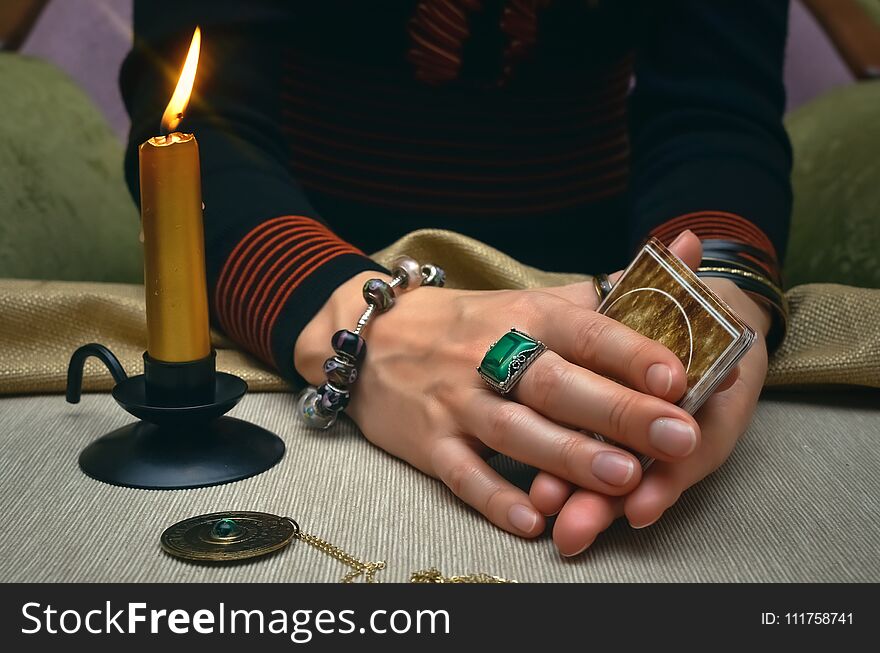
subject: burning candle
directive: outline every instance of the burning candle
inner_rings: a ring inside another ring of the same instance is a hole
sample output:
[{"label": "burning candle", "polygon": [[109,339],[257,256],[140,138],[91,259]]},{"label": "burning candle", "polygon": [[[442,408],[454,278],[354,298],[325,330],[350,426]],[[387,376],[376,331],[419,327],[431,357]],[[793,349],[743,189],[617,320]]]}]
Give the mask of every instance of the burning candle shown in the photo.
[{"label": "burning candle", "polygon": [[191,362],[211,355],[203,229],[199,152],[195,135],[174,131],[182,118],[191,94],[199,58],[201,31],[196,28],[179,80],[162,119],[162,136],[153,137],[139,146],[140,183],[148,341],[147,352],[153,360],[171,363]]}]

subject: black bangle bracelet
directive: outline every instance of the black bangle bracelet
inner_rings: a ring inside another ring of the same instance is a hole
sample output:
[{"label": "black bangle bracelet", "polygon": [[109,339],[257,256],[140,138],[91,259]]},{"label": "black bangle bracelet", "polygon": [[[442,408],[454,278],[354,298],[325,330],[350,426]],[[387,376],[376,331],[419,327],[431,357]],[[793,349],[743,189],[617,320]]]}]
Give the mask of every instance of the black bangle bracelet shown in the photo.
[{"label": "black bangle bracelet", "polygon": [[775,257],[757,247],[736,241],[717,239],[701,240],[704,250],[716,250],[720,252],[746,253],[763,262],[772,266],[776,266],[778,262]]},{"label": "black bangle bracelet", "polygon": [[696,273],[698,277],[712,277],[730,280],[743,290],[765,301],[771,309],[772,317],[771,326],[766,338],[768,351],[774,351],[781,343],[787,331],[789,307],[787,299],[783,291],[771,281],[762,275],[756,274],[752,272],[731,267],[707,267],[699,267]]},{"label": "black bangle bracelet", "polygon": [[767,252],[750,245],[736,241],[713,239],[702,240],[704,259],[711,259],[729,263],[735,263],[734,267],[743,267],[770,278],[770,280],[780,285],[782,284],[781,271],[776,257]]},{"label": "black bangle bracelet", "polygon": [[[756,292],[766,296],[770,300],[782,306],[786,305],[785,295],[782,289],[765,276],[751,271],[729,265],[725,266],[702,266],[698,268],[698,273],[714,273],[737,282],[737,285],[744,285],[757,288]],[[712,276],[708,274],[705,276]]]}]

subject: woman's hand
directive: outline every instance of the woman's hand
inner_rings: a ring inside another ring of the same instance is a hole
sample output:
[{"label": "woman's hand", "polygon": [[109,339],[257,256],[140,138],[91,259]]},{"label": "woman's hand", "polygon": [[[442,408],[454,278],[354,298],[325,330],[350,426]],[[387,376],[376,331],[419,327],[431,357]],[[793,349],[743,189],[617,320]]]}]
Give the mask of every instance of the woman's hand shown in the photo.
[{"label": "woman's hand", "polygon": [[[590,284],[543,290],[466,291],[425,286],[399,296],[393,309],[374,318],[366,330],[367,352],[347,412],[370,441],[444,482],[461,498],[503,529],[532,538],[544,530],[544,518],[526,494],[495,472],[482,458],[495,450],[543,470],[567,483],[608,496],[629,494],[640,483],[642,470],[633,455],[583,434],[578,429],[599,432],[663,461],[680,461],[699,446],[701,432],[694,418],[673,404],[685,392],[685,372],[678,358],[665,347],[564,296],[576,292],[596,296]],[[332,354],[329,338],[337,329],[352,328],[365,305],[360,291],[365,279],[382,275],[366,271],[343,284],[302,332],[295,346],[295,367],[311,384],[323,383],[322,362]],[[475,371],[489,345],[514,326],[543,341],[549,349],[534,361],[512,392],[503,399],[490,389]]]},{"label": "woman's hand", "polygon": [[626,497],[612,497],[588,489],[576,488],[568,482],[541,471],[534,481],[530,493],[534,505],[546,515],[558,514],[553,533],[554,541],[562,554],[569,556],[582,552],[619,516],[625,515],[633,528],[643,528],[654,523],[676,502],[683,492],[717,469],[729,456],[738,440],[750,423],[767,372],[767,351],[764,339],[770,325],[770,313],[750,298],[729,280],[705,279],[707,283],[748,323],[758,332],[759,338],[721,389],[708,399],[696,416],[702,432],[702,440],[695,453],[683,462],[656,461],[647,471],[638,487]]}]

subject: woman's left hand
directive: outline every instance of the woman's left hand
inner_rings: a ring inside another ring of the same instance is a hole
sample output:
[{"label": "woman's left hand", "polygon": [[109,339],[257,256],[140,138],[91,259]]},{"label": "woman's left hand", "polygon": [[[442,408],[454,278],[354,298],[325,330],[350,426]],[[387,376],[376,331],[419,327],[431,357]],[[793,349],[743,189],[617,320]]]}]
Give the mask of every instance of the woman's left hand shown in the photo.
[{"label": "woman's left hand", "polygon": [[703,280],[732,307],[735,312],[758,332],[759,337],[729,380],[703,406],[696,415],[703,437],[697,451],[682,462],[656,462],[646,471],[640,484],[626,497],[613,497],[576,487],[545,472],[539,472],[531,487],[530,496],[535,507],[548,516],[558,513],[553,532],[553,539],[561,555],[572,556],[581,553],[617,518],[624,515],[634,528],[643,528],[654,523],[678,500],[682,493],[720,467],[726,460],[751,421],[766,375],[768,359],[765,337],[770,325],[770,312],[754,301],[730,281],[710,278]]}]

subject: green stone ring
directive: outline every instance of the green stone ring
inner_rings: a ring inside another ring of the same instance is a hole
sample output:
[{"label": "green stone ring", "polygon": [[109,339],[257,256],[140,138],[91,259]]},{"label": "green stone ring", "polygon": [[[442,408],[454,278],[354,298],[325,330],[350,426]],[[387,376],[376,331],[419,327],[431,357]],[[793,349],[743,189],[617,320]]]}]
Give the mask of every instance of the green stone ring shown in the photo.
[{"label": "green stone ring", "polygon": [[512,329],[491,345],[481,361],[480,366],[476,368],[481,377],[499,394],[504,395],[511,391],[528,367],[547,348],[542,342],[533,338],[527,334],[512,327]]}]

